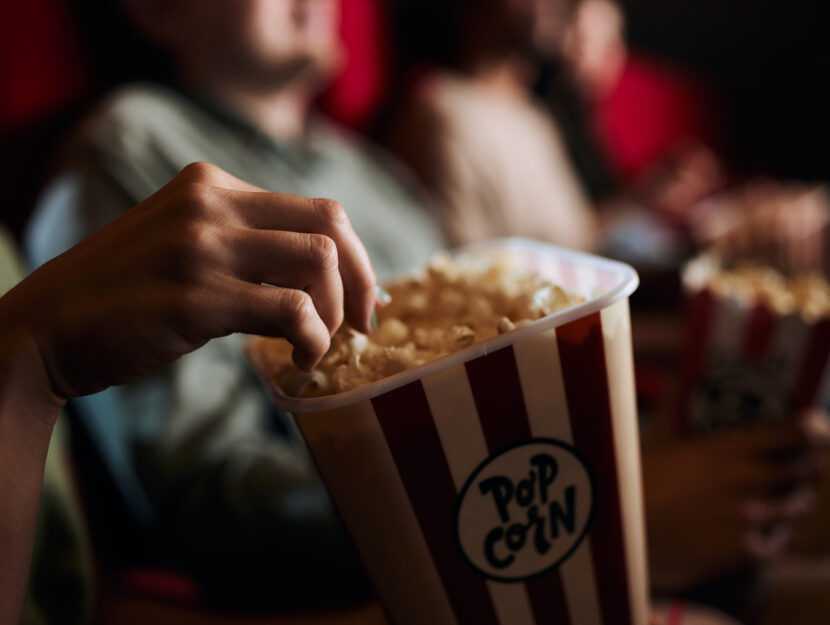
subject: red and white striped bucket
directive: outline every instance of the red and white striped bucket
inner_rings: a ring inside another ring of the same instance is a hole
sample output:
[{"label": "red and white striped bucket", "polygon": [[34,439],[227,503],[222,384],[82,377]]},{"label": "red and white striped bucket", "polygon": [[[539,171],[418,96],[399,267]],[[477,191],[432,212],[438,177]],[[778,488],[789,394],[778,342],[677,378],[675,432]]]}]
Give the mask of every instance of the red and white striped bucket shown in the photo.
[{"label": "red and white striped bucket", "polygon": [[[641,625],[647,622],[647,580],[638,432],[634,391],[628,297],[638,284],[636,273],[627,265],[534,242],[512,239],[475,247],[469,253],[507,247],[529,267],[586,296],[585,302],[516,330],[381,381],[335,396],[305,399],[287,398],[270,382],[278,406],[295,413],[308,446],[372,578],[391,621],[398,625]],[[255,343],[249,351],[256,366],[263,367]]]},{"label": "red and white striped bucket", "polygon": [[817,404],[824,405],[830,400],[830,318],[808,321],[798,313],[783,315],[764,304],[750,305],[733,297],[722,297],[707,287],[709,277],[716,268],[707,257],[690,262],[684,272],[683,279],[688,302],[688,323],[686,349],[677,410],[679,430],[689,434],[701,434],[709,431],[776,421]]}]

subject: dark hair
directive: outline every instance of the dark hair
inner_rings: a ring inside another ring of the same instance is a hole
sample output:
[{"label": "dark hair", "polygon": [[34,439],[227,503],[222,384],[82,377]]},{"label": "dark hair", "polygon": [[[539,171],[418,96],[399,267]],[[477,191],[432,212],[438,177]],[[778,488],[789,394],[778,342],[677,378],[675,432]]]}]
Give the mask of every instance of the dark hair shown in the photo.
[{"label": "dark hair", "polygon": [[482,2],[482,0],[393,0],[392,5],[393,26],[397,41],[398,65],[406,69],[417,63],[427,63],[451,68],[458,62],[459,50],[458,35],[462,25],[463,15],[466,8]]},{"label": "dark hair", "polygon": [[388,70],[388,87],[368,129],[369,134],[382,144],[389,138],[389,131],[395,126],[399,114],[406,100],[411,94],[411,89],[417,75],[422,69],[435,67],[452,68],[459,64],[460,49],[458,38],[465,10],[488,0],[390,0],[388,12],[392,35],[389,41],[392,57]]},{"label": "dark hair", "polygon": [[67,0],[75,17],[82,40],[86,61],[91,73],[96,93],[103,93],[118,85],[137,80],[169,82],[171,78],[170,69],[172,65],[167,54],[149,42],[137,32],[118,0]]}]

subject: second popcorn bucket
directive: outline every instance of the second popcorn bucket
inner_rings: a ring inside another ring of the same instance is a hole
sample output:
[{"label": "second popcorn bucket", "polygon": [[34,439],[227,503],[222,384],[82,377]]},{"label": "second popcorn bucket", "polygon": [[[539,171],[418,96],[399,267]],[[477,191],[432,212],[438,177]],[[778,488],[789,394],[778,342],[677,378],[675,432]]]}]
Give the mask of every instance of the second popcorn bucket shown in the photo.
[{"label": "second popcorn bucket", "polygon": [[[830,318],[825,306],[809,315],[792,304],[783,310],[772,305],[762,297],[740,297],[715,286],[716,279],[728,271],[716,255],[704,254],[689,262],[683,272],[683,285],[687,300],[688,321],[684,364],[676,407],[676,430],[683,435],[703,435],[712,431],[770,423],[797,416],[804,410],[814,406],[826,407],[830,402]],[[756,281],[761,279],[758,273],[771,271],[770,267],[750,269]],[[776,272],[782,281],[775,290],[786,296],[783,274]],[[745,270],[741,280],[750,280]],[[815,290],[828,287],[815,285]]]},{"label": "second popcorn bucket", "polygon": [[464,255],[507,250],[526,267],[584,297],[584,302],[509,332],[380,381],[332,396],[304,399],[285,396],[268,375],[263,343],[254,339],[248,351],[281,408],[293,412],[319,470],[374,583],[391,622],[398,625],[547,625],[641,625],[647,622],[647,579],[638,431],[635,402],[628,297],[639,283],[634,270],[620,263],[535,242],[512,239],[465,248]]}]

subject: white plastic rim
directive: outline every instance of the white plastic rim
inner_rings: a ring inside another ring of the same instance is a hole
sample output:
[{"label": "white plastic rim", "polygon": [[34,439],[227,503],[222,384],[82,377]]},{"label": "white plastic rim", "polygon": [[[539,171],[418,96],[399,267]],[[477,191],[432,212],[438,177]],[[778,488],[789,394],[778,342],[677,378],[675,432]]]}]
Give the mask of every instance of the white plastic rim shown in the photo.
[{"label": "white plastic rim", "polygon": [[[259,353],[260,344],[256,343],[248,349],[249,357],[256,368],[265,375],[270,390],[278,407],[289,412],[299,413],[331,410],[370,399],[447,368],[468,362],[535,335],[599,311],[632,294],[639,284],[639,278],[635,270],[627,264],[594,255],[560,247],[534,240],[519,238],[504,238],[468,245],[453,251],[453,256],[503,251],[514,252],[526,257],[566,265],[577,272],[581,270],[594,275],[603,274],[611,277],[609,284],[599,293],[579,293],[586,298],[584,302],[539,319],[524,326],[386,378],[348,391],[323,397],[299,398],[286,395],[272,380]],[[587,289],[594,292],[593,284],[568,289],[572,290]]]}]

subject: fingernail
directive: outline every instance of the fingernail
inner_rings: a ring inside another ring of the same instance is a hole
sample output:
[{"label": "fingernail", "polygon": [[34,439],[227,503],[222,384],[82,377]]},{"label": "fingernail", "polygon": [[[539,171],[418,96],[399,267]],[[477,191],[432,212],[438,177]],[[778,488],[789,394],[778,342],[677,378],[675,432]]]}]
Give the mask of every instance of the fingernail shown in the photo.
[{"label": "fingernail", "polygon": [[376,297],[378,301],[384,304],[390,303],[392,299],[391,295],[380,285],[376,285],[375,290],[376,288]]},{"label": "fingernail", "polygon": [[374,332],[377,328],[377,316],[375,310],[373,310],[370,317],[370,329]]}]

